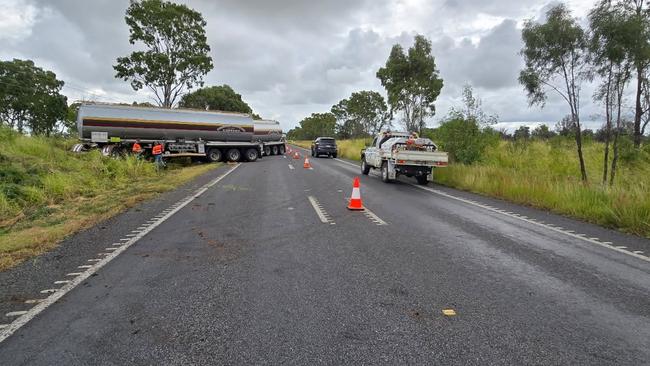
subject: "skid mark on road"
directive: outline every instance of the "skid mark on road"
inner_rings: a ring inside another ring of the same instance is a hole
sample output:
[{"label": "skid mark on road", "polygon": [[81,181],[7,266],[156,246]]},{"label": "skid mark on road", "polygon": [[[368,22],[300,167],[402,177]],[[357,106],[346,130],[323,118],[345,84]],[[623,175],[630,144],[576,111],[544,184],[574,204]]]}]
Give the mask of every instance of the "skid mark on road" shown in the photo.
[{"label": "skid mark on road", "polygon": [[[498,208],[469,199],[462,198],[439,190],[424,186],[403,182],[416,188],[423,190],[477,207],[499,214],[522,221],[559,233],[596,245],[633,257],[634,257],[650,263],[650,257],[642,254],[642,251],[632,251],[623,246],[615,246],[612,242],[606,241],[601,241],[597,238],[588,237],[584,234],[579,233],[575,233],[575,231],[566,229],[534,219],[508,211],[503,210]],[[347,165],[349,167],[359,168],[357,165],[337,158],[335,160]]]},{"label": "skid mark on road", "polygon": [[35,299],[32,303],[37,305],[26,311],[19,311],[6,314],[4,316],[19,316],[14,321],[9,324],[4,324],[0,325],[0,343],[6,339],[40,313],[48,307],[53,304],[70,291],[76,287],[128,248],[146,235],[155,228],[171,217],[177,212],[197,198],[236,169],[239,165],[238,163],[224,173],[173,205],[168,209],[162,212],[165,214],[156,217],[156,220],[142,230],[136,231],[137,235],[126,238],[120,239],[121,243],[113,243],[114,247],[108,248],[109,253],[99,253],[98,255],[104,258],[92,265],[83,264],[76,268],[86,270],[70,273],[65,276],[74,277],[72,280],[56,281],[55,284],[64,284],[61,288],[45,289],[39,292],[49,295],[45,298],[41,299]]},{"label": "skid mark on road", "polygon": [[320,220],[324,223],[334,225],[335,223],[324,209],[316,198],[312,196],[308,196],[308,199],[318,216]]}]

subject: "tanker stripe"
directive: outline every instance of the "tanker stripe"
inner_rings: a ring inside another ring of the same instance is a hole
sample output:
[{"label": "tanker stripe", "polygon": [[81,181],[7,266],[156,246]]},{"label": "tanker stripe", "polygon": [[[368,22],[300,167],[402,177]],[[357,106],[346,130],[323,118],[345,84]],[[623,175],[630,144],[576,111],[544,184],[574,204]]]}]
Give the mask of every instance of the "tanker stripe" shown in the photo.
[{"label": "tanker stripe", "polygon": [[82,125],[98,127],[111,127],[134,128],[172,129],[179,130],[193,130],[218,131],[223,128],[227,129],[232,128],[242,129],[246,132],[253,132],[253,126],[210,124],[178,123],[163,122],[161,121],[138,121],[116,120],[104,120],[84,119]]},{"label": "tanker stripe", "polygon": [[[85,117],[84,120],[97,121],[122,122],[127,122],[131,123],[136,122],[149,123],[172,124],[187,124],[198,125],[211,126],[218,125],[220,126],[224,124],[216,122],[194,122],[182,121],[160,120],[129,118],[105,117]],[[225,124],[229,126],[231,125],[245,127],[253,127],[253,124],[233,123]]]}]

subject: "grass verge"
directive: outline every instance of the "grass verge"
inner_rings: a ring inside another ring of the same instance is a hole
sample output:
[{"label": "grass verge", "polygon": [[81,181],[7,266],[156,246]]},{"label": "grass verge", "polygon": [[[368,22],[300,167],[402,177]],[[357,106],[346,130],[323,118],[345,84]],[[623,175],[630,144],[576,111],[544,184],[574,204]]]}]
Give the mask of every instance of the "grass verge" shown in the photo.
[{"label": "grass verge", "polygon": [[73,140],[21,136],[7,129],[0,129],[0,140],[4,141],[0,154],[0,270],[6,270],[29,258],[50,250],[67,236],[94,225],[162,192],[168,191],[218,166],[214,164],[191,165],[174,163],[165,171],[157,172],[151,163],[130,158],[122,159],[104,158],[96,151],[85,154],[72,154],[70,150]]},{"label": "grass verge", "polygon": [[[471,165],[452,163],[449,167],[435,170],[433,179],[440,184],[550,211],[607,227],[650,238],[650,148],[646,147],[638,153],[629,149],[623,150],[614,187],[601,185],[604,144],[587,140],[583,148],[590,184],[582,184],[579,178],[579,169],[574,142],[569,139],[557,138],[548,141],[511,142],[502,140],[495,148],[489,148],[483,155],[481,161]],[[339,156],[353,160],[359,160],[365,140],[339,140],[338,144],[340,149]],[[294,141],[296,145],[309,148],[310,141]]]}]

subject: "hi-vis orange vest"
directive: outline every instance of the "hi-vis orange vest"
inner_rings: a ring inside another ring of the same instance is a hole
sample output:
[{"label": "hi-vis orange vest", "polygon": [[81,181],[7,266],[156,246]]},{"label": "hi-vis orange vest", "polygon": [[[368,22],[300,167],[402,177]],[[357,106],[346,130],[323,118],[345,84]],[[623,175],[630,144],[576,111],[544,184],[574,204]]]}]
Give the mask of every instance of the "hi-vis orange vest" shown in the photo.
[{"label": "hi-vis orange vest", "polygon": [[137,143],[134,143],[132,148],[132,152],[136,153],[140,153],[142,150],[142,148],[140,144],[136,142]]},{"label": "hi-vis orange vest", "polygon": [[162,154],[162,145],[158,144],[159,145],[154,145],[152,150],[152,154],[154,155],[158,155]]}]

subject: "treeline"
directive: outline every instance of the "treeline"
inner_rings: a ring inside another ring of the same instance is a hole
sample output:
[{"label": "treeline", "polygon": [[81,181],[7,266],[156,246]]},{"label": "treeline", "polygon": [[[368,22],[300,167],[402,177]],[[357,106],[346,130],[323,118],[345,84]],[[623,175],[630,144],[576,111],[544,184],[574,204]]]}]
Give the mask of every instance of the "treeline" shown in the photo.
[{"label": "treeline", "polygon": [[[184,5],[162,0],[131,1],[126,11],[125,20],[130,30],[129,43],[139,45],[139,50],[118,59],[113,67],[116,73],[115,77],[129,82],[133,90],[147,89],[152,93],[154,104],[133,102],[125,105],[175,107],[248,113],[259,119],[248,104],[228,85],[204,87],[203,77],[214,68],[205,31],[206,22],[200,13]],[[0,126],[7,126],[22,133],[34,135],[74,135],[76,131],[76,114],[79,103],[68,104],[68,99],[60,93],[65,83],[52,72],[36,66],[33,61],[15,59],[11,61],[0,61]]]}]

